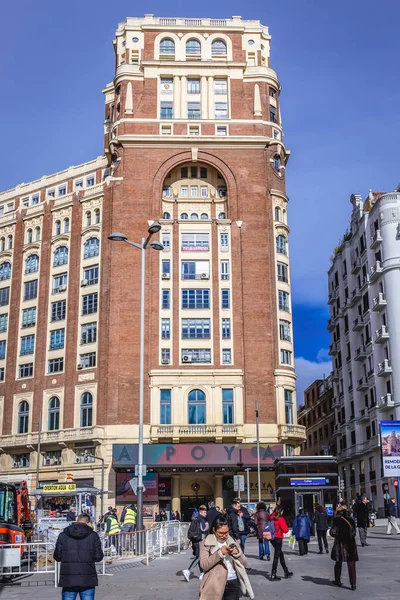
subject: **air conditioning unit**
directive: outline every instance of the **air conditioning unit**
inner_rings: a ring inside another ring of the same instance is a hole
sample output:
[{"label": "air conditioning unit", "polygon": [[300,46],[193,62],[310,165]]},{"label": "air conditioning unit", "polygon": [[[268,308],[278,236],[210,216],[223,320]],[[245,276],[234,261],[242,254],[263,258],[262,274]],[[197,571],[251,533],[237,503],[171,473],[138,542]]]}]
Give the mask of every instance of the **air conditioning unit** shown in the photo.
[{"label": "air conditioning unit", "polygon": [[67,286],[65,285],[61,285],[63,286],[59,286],[58,291],[61,292],[65,292],[67,290]]},{"label": "air conditioning unit", "polygon": [[162,359],[161,362],[161,364],[168,364],[170,363],[169,359]]},{"label": "air conditioning unit", "polygon": [[50,461],[53,460],[49,458],[45,458],[44,461],[44,466],[51,466],[52,462]]},{"label": "air conditioning unit", "polygon": [[84,368],[84,364],[83,363],[80,363],[77,365],[77,369],[80,370]]},{"label": "air conditioning unit", "polygon": [[82,462],[82,458],[84,457],[76,456],[75,459],[75,463],[80,463]]},{"label": "air conditioning unit", "polygon": [[201,273],[200,278],[203,279],[209,279],[209,274],[205,273]]},{"label": "air conditioning unit", "polygon": [[89,282],[85,279],[82,279],[81,282],[81,286],[86,286],[88,283]]},{"label": "air conditioning unit", "polygon": [[187,363],[191,363],[192,361],[192,357],[188,355],[183,355],[182,360],[182,362]]},{"label": "air conditioning unit", "polygon": [[169,279],[170,279],[170,274],[168,273],[163,273],[162,275],[162,279],[166,280]]}]

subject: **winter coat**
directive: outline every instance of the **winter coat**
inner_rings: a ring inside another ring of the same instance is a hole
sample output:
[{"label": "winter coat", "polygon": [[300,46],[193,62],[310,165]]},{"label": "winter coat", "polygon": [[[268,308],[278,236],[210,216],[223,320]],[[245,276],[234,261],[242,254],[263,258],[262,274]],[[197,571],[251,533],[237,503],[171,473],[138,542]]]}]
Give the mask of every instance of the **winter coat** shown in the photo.
[{"label": "winter coat", "polygon": [[227,510],[227,517],[229,525],[230,535],[236,540],[240,539],[240,535],[248,535],[249,531],[249,525],[251,518],[247,508],[241,506],[240,511],[242,511],[243,515],[242,517],[243,521],[244,530],[240,531],[238,521],[239,511],[231,506]]},{"label": "winter coat", "polygon": [[[221,600],[223,597],[227,580],[228,571],[224,561],[224,556],[219,548],[215,534],[212,534],[207,536],[200,546],[200,566],[204,571],[204,575],[200,587],[200,600]],[[230,535],[226,541],[227,545],[235,544],[238,550],[238,554],[232,557],[233,566],[236,572],[242,595],[254,599],[254,594],[246,572],[247,559],[241,551],[239,546]]]},{"label": "winter coat", "polygon": [[343,516],[338,515],[334,518],[331,530],[330,529],[331,535],[334,534],[334,542],[331,553],[331,559],[337,562],[354,562],[358,561],[358,555],[356,541],[356,530],[355,521],[350,517],[344,514]]},{"label": "winter coat", "polygon": [[370,523],[369,514],[368,504],[365,504],[361,501],[359,501],[354,504],[353,510],[353,514],[356,519],[357,527],[362,528],[369,527]]},{"label": "winter coat", "polygon": [[293,523],[292,529],[296,539],[304,539],[308,541],[310,540],[310,533],[312,526],[312,522],[306,514],[299,514],[296,518]]},{"label": "winter coat", "polygon": [[89,526],[81,522],[77,522],[64,529],[64,530],[58,537],[54,553],[54,559],[61,564],[60,571],[59,586],[67,588],[92,588],[98,585],[98,581],[95,563],[100,562],[103,558],[103,552],[101,542],[97,533],[92,530]]},{"label": "winter coat", "polygon": [[275,519],[275,517],[274,513],[270,516],[270,520],[274,522],[275,528],[275,538],[282,539],[284,538],[284,533],[288,533],[289,529],[285,520],[282,516],[277,519]]},{"label": "winter coat", "polygon": [[211,526],[216,518],[222,514],[221,512],[217,510],[215,506],[213,506],[208,510],[206,520],[209,524],[211,528]]},{"label": "winter coat", "polygon": [[76,512],[69,510],[67,513],[66,518],[67,522],[75,522],[76,520]]},{"label": "winter coat", "polygon": [[329,528],[328,522],[328,518],[325,511],[322,513],[318,511],[316,511],[313,516],[313,522],[315,523],[317,532],[318,531],[327,531]]},{"label": "winter coat", "polygon": [[396,508],[395,504],[391,501],[389,501],[388,508],[388,516],[391,517],[396,517],[397,515]]},{"label": "winter coat", "polygon": [[264,530],[266,523],[270,520],[270,516],[269,512],[263,509],[257,511],[254,515],[254,523],[256,527],[257,531],[257,535],[258,539],[262,539]]}]

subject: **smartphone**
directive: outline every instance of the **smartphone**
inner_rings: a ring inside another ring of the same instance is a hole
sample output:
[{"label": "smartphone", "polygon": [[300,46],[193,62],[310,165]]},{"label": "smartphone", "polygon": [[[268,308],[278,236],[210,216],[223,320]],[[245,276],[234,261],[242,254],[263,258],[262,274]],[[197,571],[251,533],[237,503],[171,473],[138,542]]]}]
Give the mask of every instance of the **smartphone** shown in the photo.
[{"label": "smartphone", "polygon": [[236,548],[236,544],[234,543],[233,543],[229,545],[229,549],[231,549]]}]

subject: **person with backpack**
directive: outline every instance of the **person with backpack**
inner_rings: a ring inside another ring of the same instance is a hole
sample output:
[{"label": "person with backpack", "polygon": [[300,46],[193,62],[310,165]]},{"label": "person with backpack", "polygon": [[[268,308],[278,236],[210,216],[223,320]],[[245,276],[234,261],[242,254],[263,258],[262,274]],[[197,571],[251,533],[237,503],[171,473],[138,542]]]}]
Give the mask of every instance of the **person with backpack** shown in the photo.
[{"label": "person with backpack", "polygon": [[269,519],[274,523],[275,535],[273,539],[271,539],[271,543],[274,548],[274,556],[271,574],[270,581],[280,581],[281,577],[276,576],[278,563],[279,560],[283,569],[285,578],[293,577],[293,572],[290,572],[286,564],[282,548],[283,544],[284,534],[288,533],[289,529],[283,516],[283,508],[279,505],[277,505],[274,512]]},{"label": "person with backpack", "polygon": [[242,506],[240,498],[234,498],[231,507],[228,507],[227,512],[227,516],[230,530],[230,534],[235,540],[239,542],[243,553],[244,553],[246,539],[249,532],[249,526],[251,519],[250,515],[246,507]]},{"label": "person with backpack", "polygon": [[310,540],[310,536],[312,525],[312,523],[308,516],[305,514],[303,509],[299,509],[299,513],[293,523],[292,530],[295,537],[299,545],[299,556],[308,555],[308,543]]},{"label": "person with backpack", "polygon": [[265,527],[268,522],[269,522],[270,516],[269,512],[266,509],[266,504],[263,502],[259,502],[256,506],[256,511],[254,515],[254,523],[256,527],[258,541],[259,543],[259,559],[263,560],[265,555],[268,562],[270,559],[270,554],[269,539],[266,537],[264,537]]},{"label": "person with backpack", "polygon": [[190,564],[188,569],[183,570],[183,575],[186,581],[189,583],[191,572],[198,563],[200,572],[199,580],[202,580],[204,573],[200,565],[200,543],[206,536],[209,529],[209,525],[206,520],[207,514],[207,506],[201,505],[198,510],[198,517],[194,518],[191,523],[188,532],[188,538],[192,543],[194,557]]},{"label": "person with backpack", "polygon": [[319,549],[319,554],[323,554],[323,543],[327,554],[329,552],[328,547],[327,536],[327,532],[329,528],[328,523],[328,518],[326,514],[325,508],[319,504],[315,504],[315,512],[313,516],[313,522],[315,523],[317,534]]}]

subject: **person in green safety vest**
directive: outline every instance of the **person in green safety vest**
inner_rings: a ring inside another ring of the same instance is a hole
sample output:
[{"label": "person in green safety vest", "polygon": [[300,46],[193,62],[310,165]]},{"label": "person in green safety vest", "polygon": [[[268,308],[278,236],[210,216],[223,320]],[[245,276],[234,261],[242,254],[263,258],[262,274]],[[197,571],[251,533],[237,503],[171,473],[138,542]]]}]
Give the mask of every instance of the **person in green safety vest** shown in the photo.
[{"label": "person in green safety vest", "polygon": [[108,513],[106,516],[106,529],[105,533],[108,535],[115,535],[120,533],[120,525],[115,514],[113,513]]},{"label": "person in green safety vest", "polygon": [[122,530],[121,531],[125,533],[130,532],[134,532],[136,528],[137,514],[136,508],[134,504],[129,505],[131,506],[125,506],[122,512],[121,517]]}]

